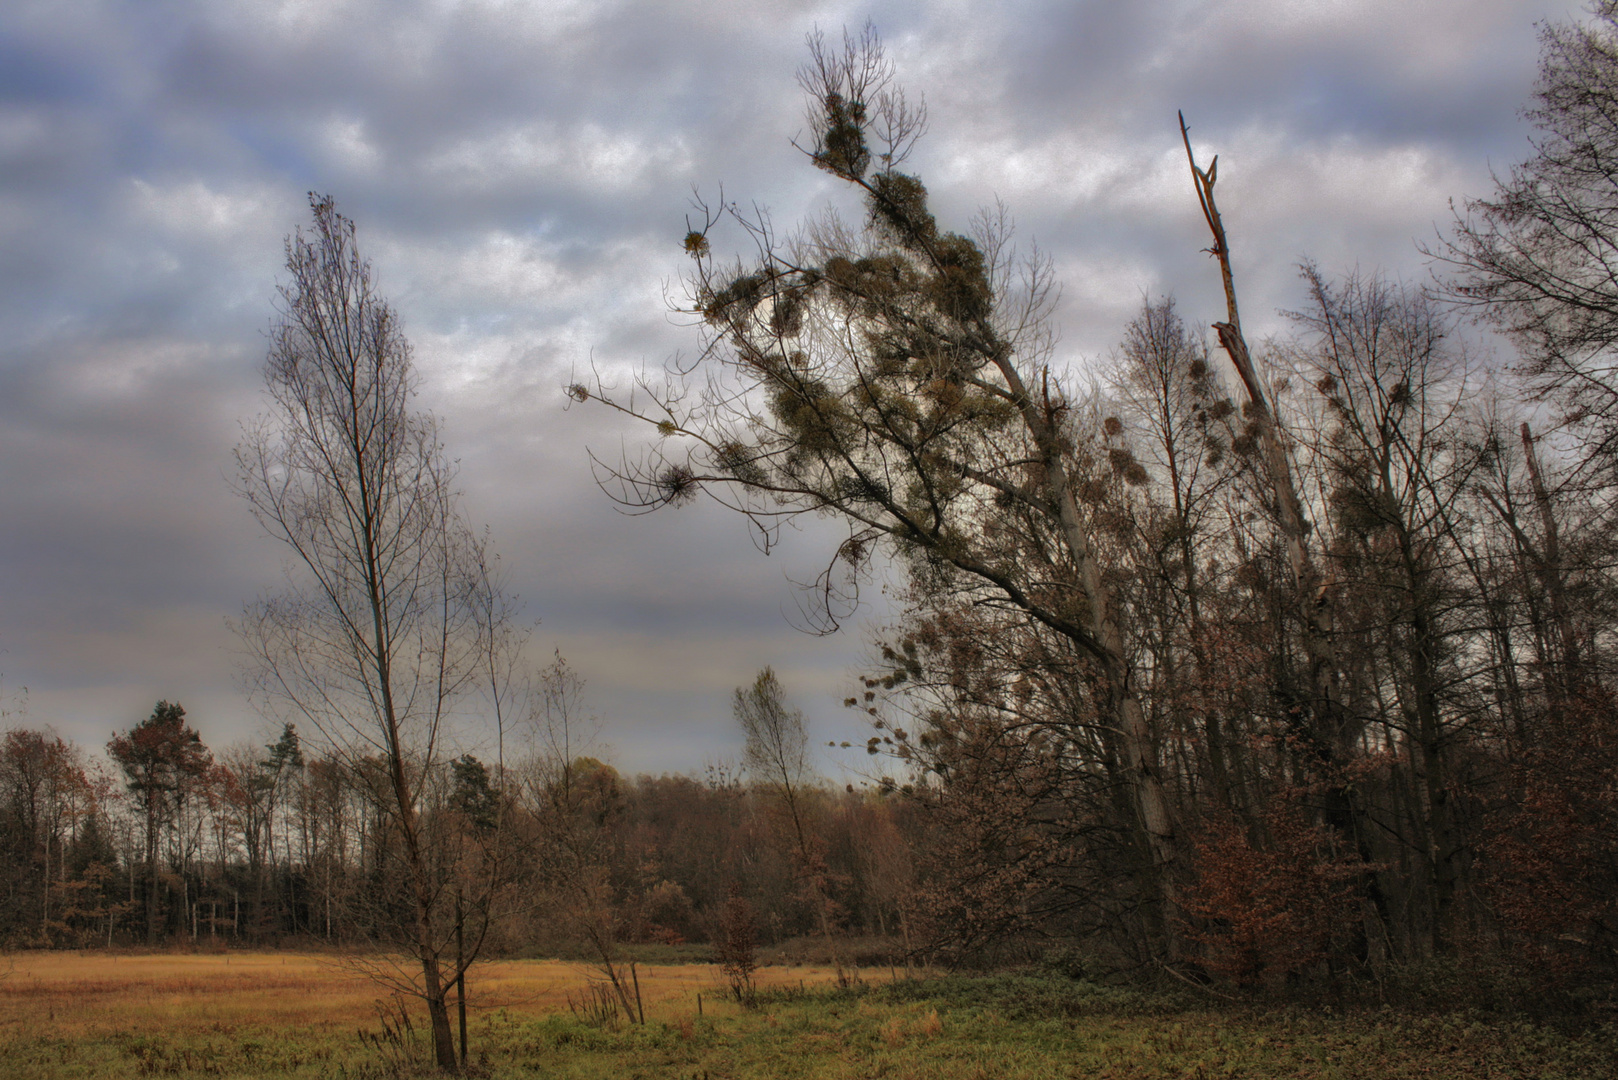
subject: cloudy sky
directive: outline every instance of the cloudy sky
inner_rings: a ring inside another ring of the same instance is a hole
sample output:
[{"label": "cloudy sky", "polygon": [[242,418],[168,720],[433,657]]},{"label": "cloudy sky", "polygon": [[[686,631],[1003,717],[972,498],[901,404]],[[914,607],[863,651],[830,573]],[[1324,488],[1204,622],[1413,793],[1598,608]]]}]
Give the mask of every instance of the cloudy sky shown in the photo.
[{"label": "cloudy sky", "polygon": [[864,736],[838,704],[884,613],[880,598],[843,634],[820,640],[792,630],[793,579],[814,576],[827,538],[802,532],[766,558],[753,549],[743,522],[700,504],[641,518],[622,518],[592,484],[586,448],[611,456],[645,439],[590,406],[565,409],[561,385],[590,364],[617,380],[698,345],[697,333],[668,312],[684,263],[679,246],[693,189],[766,205],[782,225],[847,197],[791,147],[804,122],[795,76],[808,31],[874,23],[932,124],[913,162],[944,220],[961,222],[998,196],[1055,263],[1062,282],[1059,362],[1079,369],[1103,359],[1142,298],[1171,292],[1197,323],[1221,315],[1218,285],[1178,142],[1174,110],[1185,109],[1200,154],[1220,154],[1220,187],[1250,332],[1280,329],[1278,310],[1299,304],[1297,260],[1426,278],[1418,243],[1450,221],[1449,200],[1480,194],[1529,149],[1522,109],[1537,73],[1536,21],[1580,18],[1580,5],[1542,0],[984,0],[821,3],[760,0],[298,0],[7,0],[0,24],[0,710],[97,748],[164,698],[181,701],[210,745],[265,736],[236,686],[238,657],[226,620],[280,579],[282,557],[227,488],[240,423],[262,409],[260,371],[285,234],[307,219],[307,191],[330,193],[350,218],[417,351],[422,405],[443,415],[472,520],[487,525],[535,629],[536,657],[559,648],[586,678],[611,759],[628,771],[692,770],[739,752],[727,695],[772,663],[823,741]]}]

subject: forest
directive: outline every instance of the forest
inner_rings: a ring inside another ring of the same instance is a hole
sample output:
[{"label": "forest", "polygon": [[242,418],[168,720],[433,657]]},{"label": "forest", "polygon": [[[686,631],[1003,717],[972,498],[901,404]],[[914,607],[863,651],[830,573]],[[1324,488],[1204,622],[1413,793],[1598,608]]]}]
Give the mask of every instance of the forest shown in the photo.
[{"label": "forest", "polygon": [[739,999],[766,951],[788,949],[843,966],[977,968],[1055,958],[1075,977],[1190,987],[1222,995],[1369,993],[1412,971],[1450,971],[1455,996],[1514,980],[1524,998],[1609,998],[1618,976],[1618,367],[1618,6],[1605,3],[1592,23],[1545,28],[1533,155],[1458,209],[1422,284],[1305,264],[1288,334],[1248,341],[1216,186],[1217,164],[1183,126],[1186,199],[1197,198],[1226,307],[1214,321],[1165,297],[1145,300],[1105,366],[1079,373],[1062,364],[1050,315],[1058,286],[1051,264],[1016,247],[1006,212],[941,222],[905,160],[927,125],[873,33],[810,41],[808,164],[841,183],[858,209],[786,232],[739,203],[700,204],[688,230],[685,308],[703,341],[696,355],[624,389],[585,379],[566,388],[572,405],[645,423],[645,440],[621,458],[593,458],[603,492],[633,514],[711,498],[746,517],[765,541],[802,516],[835,522],[841,544],[803,603],[814,629],[833,633],[879,571],[902,582],[902,609],[846,702],[874,783],[837,788],[815,775],[804,719],[768,668],[732,702],[744,760],[697,775],[625,776],[591,754],[589,690],[561,656],[530,673],[489,540],[463,523],[435,417],[416,408],[409,347],[333,201],[311,195],[312,223],[291,236],[266,370],[271,412],[246,426],[231,482],[302,576],[233,623],[247,650],[249,691],[272,726],[263,742],[210,748],[168,700],[92,748],[19,725],[0,744],[0,937],[13,950],[173,945],[381,947],[411,956],[411,983],[447,1039],[449,989],[478,957],[567,956],[593,963],[631,1016],[630,960],[659,947],[719,963]]}]

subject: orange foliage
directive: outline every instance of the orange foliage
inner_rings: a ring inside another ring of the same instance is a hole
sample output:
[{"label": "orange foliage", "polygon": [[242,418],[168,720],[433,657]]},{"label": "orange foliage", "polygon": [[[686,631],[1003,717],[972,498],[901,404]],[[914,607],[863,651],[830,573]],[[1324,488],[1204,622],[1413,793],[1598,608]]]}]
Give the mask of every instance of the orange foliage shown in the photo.
[{"label": "orange foliage", "polygon": [[1208,817],[1194,857],[1196,880],[1181,899],[1184,910],[1193,919],[1186,936],[1204,947],[1203,964],[1208,971],[1241,985],[1296,974],[1327,959],[1353,926],[1353,880],[1366,869],[1357,859],[1332,852],[1328,827],[1307,824],[1296,806],[1283,802],[1261,818],[1268,843],[1256,847],[1229,811]]},{"label": "orange foliage", "polygon": [[1618,704],[1598,688],[1589,690],[1540,720],[1527,745],[1516,748],[1514,798],[1505,811],[1502,831],[1491,846],[1494,867],[1489,882],[1496,908],[1513,944],[1546,974],[1566,975],[1595,966],[1613,966],[1618,955]]}]

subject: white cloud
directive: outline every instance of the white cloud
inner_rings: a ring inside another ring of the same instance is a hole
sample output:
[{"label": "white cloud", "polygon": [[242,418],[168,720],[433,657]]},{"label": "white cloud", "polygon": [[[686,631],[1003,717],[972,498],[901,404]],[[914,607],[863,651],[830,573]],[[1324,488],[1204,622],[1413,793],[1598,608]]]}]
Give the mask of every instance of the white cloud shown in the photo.
[{"label": "white cloud", "polygon": [[644,190],[658,178],[688,173],[694,163],[685,138],[677,133],[648,141],[641,133],[609,129],[598,123],[588,122],[574,126],[553,122],[509,127],[497,132],[463,140],[429,157],[422,166],[429,179],[443,186],[450,197],[506,188],[514,183],[534,183],[536,179],[618,194]]}]

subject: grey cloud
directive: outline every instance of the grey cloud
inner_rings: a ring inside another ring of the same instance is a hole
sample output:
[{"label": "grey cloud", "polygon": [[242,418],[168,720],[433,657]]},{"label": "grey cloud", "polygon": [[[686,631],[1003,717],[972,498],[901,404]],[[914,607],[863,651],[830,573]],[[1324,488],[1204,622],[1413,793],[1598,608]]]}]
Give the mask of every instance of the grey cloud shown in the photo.
[{"label": "grey cloud", "polygon": [[560,384],[591,365],[618,381],[698,342],[666,304],[684,264],[678,248],[691,189],[769,206],[784,227],[825,204],[861,211],[788,145],[803,117],[794,77],[805,31],[877,22],[910,89],[929,99],[934,128],[914,159],[946,220],[961,221],[998,194],[1064,274],[1061,361],[1078,365],[1105,352],[1143,293],[1175,291],[1192,319],[1220,307],[1172,121],[1185,105],[1202,152],[1218,151],[1249,319],[1270,328],[1298,295],[1292,264],[1301,255],[1423,274],[1412,238],[1447,220],[1448,198],[1487,190],[1489,172],[1523,153],[1526,128],[1517,115],[1535,76],[1533,20],[1578,14],[1562,0],[1426,4],[1144,3],[669,3],[105,2],[10,3],[0,15],[0,563],[0,689],[29,685],[30,715],[96,747],[163,696],[183,700],[212,742],[249,736],[256,722],[237,689],[225,620],[280,577],[280,553],[254,530],[225,484],[239,419],[261,409],[256,387],[285,234],[305,219],[307,190],[336,195],[416,345],[424,406],[442,412],[473,520],[486,523],[538,627],[535,660],[559,645],[591,681],[591,696],[627,769],[691,768],[734,749],[728,690],[772,662],[827,738],[858,734],[857,719],[839,708],[848,669],[865,652],[861,631],[818,640],[791,631],[792,578],[813,577],[833,537],[815,524],[763,559],[740,521],[709,507],[625,520],[590,482],[586,445],[609,457],[644,436],[585,406],[564,411]]}]

